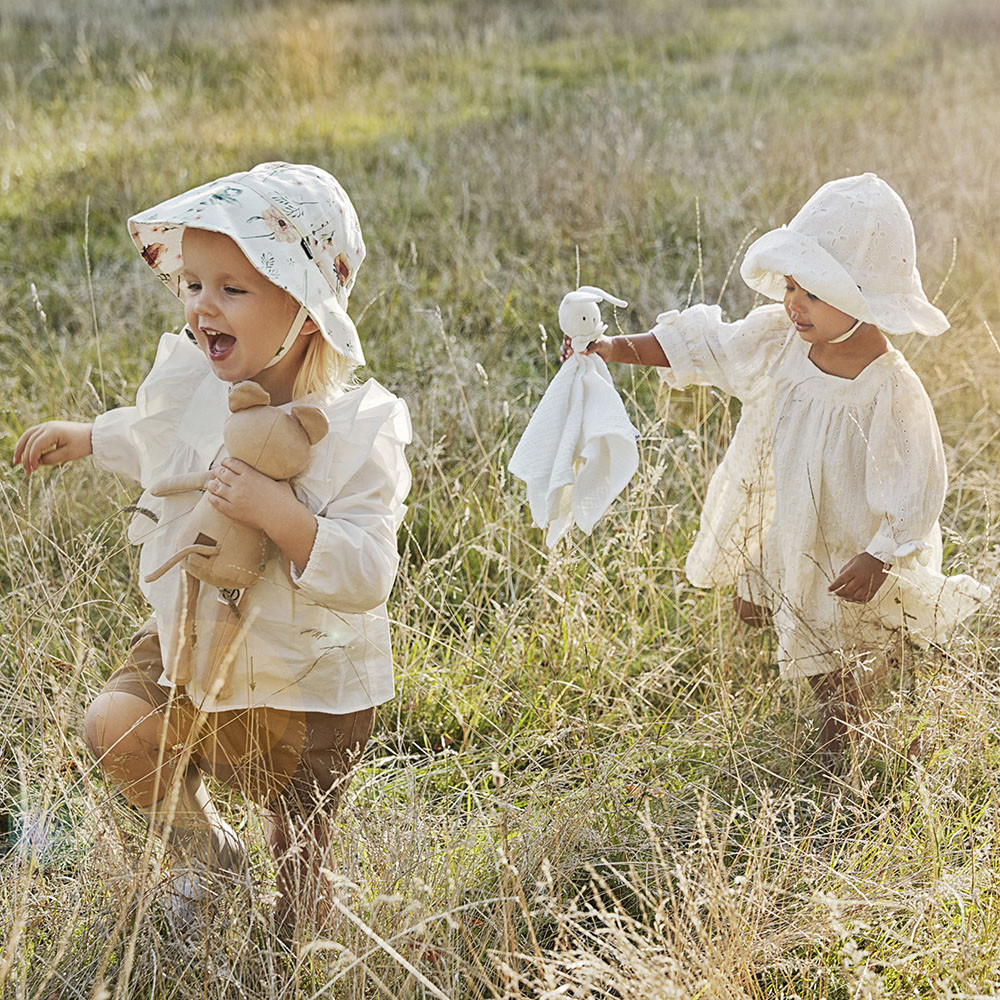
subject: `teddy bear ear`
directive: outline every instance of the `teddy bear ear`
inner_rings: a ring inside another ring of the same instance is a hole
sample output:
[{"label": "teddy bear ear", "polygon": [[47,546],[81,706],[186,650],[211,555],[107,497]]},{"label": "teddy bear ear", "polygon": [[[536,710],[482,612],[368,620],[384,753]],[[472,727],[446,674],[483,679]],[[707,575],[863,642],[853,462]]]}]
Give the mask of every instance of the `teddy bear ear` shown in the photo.
[{"label": "teddy bear ear", "polygon": [[325,414],[319,407],[306,405],[298,405],[291,408],[291,416],[299,421],[305,432],[310,444],[314,445],[328,433],[329,425]]},{"label": "teddy bear ear", "polygon": [[228,399],[229,408],[232,413],[254,406],[267,406],[270,402],[270,397],[267,391],[254,381],[244,381],[236,384],[231,390]]}]

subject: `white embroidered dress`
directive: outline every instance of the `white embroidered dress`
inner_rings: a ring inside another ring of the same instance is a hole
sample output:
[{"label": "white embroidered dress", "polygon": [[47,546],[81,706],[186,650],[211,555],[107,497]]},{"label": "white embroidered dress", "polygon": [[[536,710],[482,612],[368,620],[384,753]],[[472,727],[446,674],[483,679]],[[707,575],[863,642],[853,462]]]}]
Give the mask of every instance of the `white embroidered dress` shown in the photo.
[{"label": "white embroidered dress", "polygon": [[[934,412],[922,384],[898,350],[891,348],[851,380],[825,373],[809,359],[809,346],[793,331],[781,304],[754,309],[742,322],[724,323],[718,306],[702,306],[660,314],[653,331],[672,366],[658,371],[669,386],[714,385],[739,398],[744,406],[734,437],[707,490],[698,535],[685,565],[690,581],[701,588],[735,586],[740,596],[771,609],[778,638],[782,676],[803,676],[835,670],[845,655],[886,645],[889,630],[904,627],[919,642],[943,642],[990,592],[968,576],[942,577],[939,518],[947,485],[945,459]],[[858,605],[836,597],[826,589],[847,561],[864,551],[893,564],[890,576],[870,602]]]},{"label": "white embroidered dress", "polygon": [[[371,379],[356,389],[298,399],[322,407],[329,421],[329,434],[314,446],[308,466],[291,484],[296,495],[317,517],[317,536],[307,565],[289,578],[278,558],[271,558],[261,579],[249,589],[239,610],[251,623],[232,665],[231,696],[214,698],[200,682],[196,649],[194,679],[185,689],[192,702],[209,712],[263,705],[340,714],[371,707],[391,698],[394,690],[386,600],[398,566],[396,535],[411,477],[402,451],[411,438],[407,405]],[[206,470],[223,455],[222,427],[228,415],[228,384],[214,377],[202,352],[183,336],[164,334],[152,369],[138,391],[136,405],[108,411],[94,420],[93,456],[102,467],[139,481],[146,491],[137,505],[154,513],[156,520],[137,512],[129,528],[129,540],[141,545],[140,580],[182,546],[179,536],[186,514],[200,498],[199,491],[157,499],[148,492],[149,485],[166,476]],[[176,566],[158,581],[139,585],[154,609],[164,662],[172,662],[181,568]],[[204,585],[199,595],[198,618],[209,617],[220,592]]]}]

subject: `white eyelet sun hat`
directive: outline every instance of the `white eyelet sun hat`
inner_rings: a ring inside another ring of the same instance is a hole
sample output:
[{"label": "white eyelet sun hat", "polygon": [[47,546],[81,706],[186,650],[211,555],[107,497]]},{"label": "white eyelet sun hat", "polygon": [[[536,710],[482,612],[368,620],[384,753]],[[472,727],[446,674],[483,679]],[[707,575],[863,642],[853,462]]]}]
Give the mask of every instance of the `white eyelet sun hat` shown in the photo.
[{"label": "white eyelet sun hat", "polygon": [[252,265],[269,280],[286,291],[311,315],[323,337],[355,366],[365,363],[356,328],[346,311],[349,294],[366,251],[357,214],[346,192],[332,175],[316,166],[271,162],[209,182],[159,204],[128,219],[131,238],[150,267],[175,295],[181,295],[182,237],[186,226],[223,233],[235,241]]},{"label": "white eyelet sun hat", "polygon": [[926,298],[917,267],[915,237],[911,217],[899,195],[873,172],[830,181],[813,194],[788,225],[764,234],[748,248],[739,272],[750,287],[771,299],[782,300],[785,292],[785,275],[790,275],[809,293],[860,321],[873,324],[889,334],[917,333],[935,337],[950,328],[946,316]]}]

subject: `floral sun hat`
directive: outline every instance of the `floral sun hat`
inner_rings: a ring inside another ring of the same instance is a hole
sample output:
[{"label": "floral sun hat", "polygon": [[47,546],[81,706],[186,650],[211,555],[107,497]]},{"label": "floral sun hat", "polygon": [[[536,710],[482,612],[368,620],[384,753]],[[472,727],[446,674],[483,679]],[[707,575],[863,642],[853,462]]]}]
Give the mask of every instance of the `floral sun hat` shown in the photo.
[{"label": "floral sun hat", "polygon": [[287,291],[312,317],[324,338],[354,365],[365,363],[355,325],[346,312],[349,294],[366,251],[357,214],[346,192],[332,175],[316,166],[271,162],[209,182],[159,204],[128,219],[129,233],[146,262],[173,293],[180,298],[180,275],[183,269],[182,236],[187,226],[223,233],[233,239],[253,266],[271,282]]},{"label": "floral sun hat", "polygon": [[830,181],[813,194],[788,225],[764,234],[748,248],[739,272],[750,287],[772,299],[782,300],[785,289],[785,275],[791,275],[802,287],[834,307],[863,322],[872,323],[887,333],[902,334],[913,332],[937,337],[950,327],[946,316],[926,298],[916,264],[915,236],[911,217],[899,195],[873,172]]}]

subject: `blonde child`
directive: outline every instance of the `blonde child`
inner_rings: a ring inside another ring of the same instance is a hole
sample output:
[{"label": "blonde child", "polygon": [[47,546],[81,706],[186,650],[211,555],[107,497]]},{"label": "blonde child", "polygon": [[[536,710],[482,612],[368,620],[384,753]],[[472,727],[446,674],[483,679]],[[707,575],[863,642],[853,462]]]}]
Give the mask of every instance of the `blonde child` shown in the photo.
[{"label": "blonde child", "polygon": [[784,305],[763,305],[735,323],[723,322],[719,307],[702,305],[661,314],[649,334],[600,338],[587,349],[608,361],[654,365],[669,386],[714,385],[739,398],[744,406],[732,443],[709,485],[697,537],[686,562],[688,578],[699,587],[733,587],[735,609],[744,623],[775,626],[782,677],[808,677],[820,705],[820,748],[826,760],[840,753],[865,712],[880,666],[905,629],[918,642],[943,642],[989,593],[968,576],[942,577],[940,518],[947,483],[944,453],[932,406],[917,376],[884,334],[941,335],[950,324],[925,296],[916,266],[913,225],[903,201],[884,181],[871,173],[830,182],[819,189],[787,226],[765,234],[748,248],[740,272],[751,288]]},{"label": "blonde child", "polygon": [[[372,731],[374,707],[394,694],[386,602],[398,565],[396,536],[411,478],[402,452],[411,432],[406,405],[372,380],[353,388],[348,377],[364,356],[345,306],[365,251],[358,218],[344,190],[330,174],[314,166],[269,162],[189,191],[129,219],[130,235],[147,263],[184,305],[186,331],[162,336],[152,369],[139,389],[135,406],[106,411],[91,423],[47,422],[25,431],[13,453],[26,472],[92,455],[102,467],[139,481],[145,489],[129,537],[141,545],[141,579],[179,548],[185,517],[200,493],[154,498],[147,487],[166,476],[211,469],[206,491],[212,505],[235,520],[264,530],[276,549],[259,580],[238,597],[239,642],[233,645],[228,684],[221,691],[206,678],[205,650],[195,647],[193,679],[182,688],[170,684],[166,669],[177,649],[181,566],[142,588],[154,615],[135,638],[128,661],[115,671],[86,714],[86,739],[107,777],[144,813],[178,858],[168,902],[187,919],[218,889],[219,876],[244,874],[247,850],[207,794],[202,775],[212,775],[265,809],[277,874],[277,919],[285,928],[302,919],[324,921],[329,909],[320,869],[328,860],[328,827],[352,769]],[[222,437],[229,387],[245,379],[257,382],[281,408],[305,400],[324,410],[329,434],[313,446],[308,466],[292,483],[274,481],[224,453]],[[233,597],[202,586],[194,619],[201,625],[233,616]]]}]

